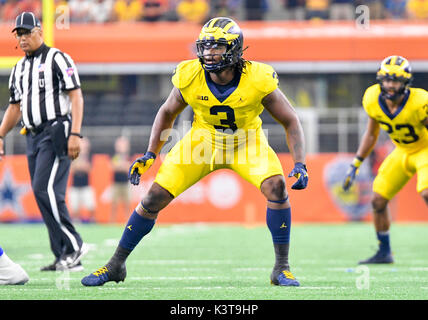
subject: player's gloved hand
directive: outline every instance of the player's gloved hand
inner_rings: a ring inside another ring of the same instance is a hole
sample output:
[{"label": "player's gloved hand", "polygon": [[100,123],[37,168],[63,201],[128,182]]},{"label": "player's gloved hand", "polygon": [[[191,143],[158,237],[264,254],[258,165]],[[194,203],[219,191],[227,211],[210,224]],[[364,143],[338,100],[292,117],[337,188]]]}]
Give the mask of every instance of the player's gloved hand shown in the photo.
[{"label": "player's gloved hand", "polygon": [[301,190],[299,189],[304,189],[307,187],[308,181],[308,177],[306,165],[300,162],[296,162],[298,163],[295,163],[295,166],[288,176],[288,177],[292,177],[293,176],[297,178],[297,182],[294,183],[291,188],[294,189]]},{"label": "player's gloved hand", "polygon": [[143,156],[135,160],[130,167],[128,174],[128,178],[133,185],[137,185],[139,184],[141,175],[147,171],[151,166],[154,163],[156,156],[154,153],[150,152],[146,152]]},{"label": "player's gloved hand", "polygon": [[364,159],[360,157],[356,156],[353,160],[351,165],[346,174],[346,176],[342,186],[344,191],[348,191],[349,189],[352,185],[357,175],[358,175],[359,169]]}]

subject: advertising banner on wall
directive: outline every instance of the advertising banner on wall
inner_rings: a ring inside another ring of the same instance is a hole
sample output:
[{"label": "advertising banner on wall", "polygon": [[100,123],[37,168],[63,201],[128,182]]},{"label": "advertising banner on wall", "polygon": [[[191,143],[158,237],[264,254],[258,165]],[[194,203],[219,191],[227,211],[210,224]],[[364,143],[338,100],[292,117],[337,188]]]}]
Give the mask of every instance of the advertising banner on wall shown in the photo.
[{"label": "advertising banner on wall", "polygon": [[[355,185],[347,193],[342,190],[342,181],[353,155],[343,154],[327,153],[307,156],[309,183],[306,190],[292,190],[290,187],[296,178],[286,178],[287,188],[289,194],[294,223],[314,223],[323,222],[332,223],[352,221],[368,221],[372,219],[370,204],[373,173],[368,163],[364,163]],[[218,223],[237,223],[251,225],[265,223],[266,201],[260,190],[230,170],[223,169],[212,172],[172,201],[168,207],[161,211],[157,222],[166,224],[179,223],[213,222]],[[89,178],[90,185],[94,191],[95,201],[94,221],[100,223],[124,223],[152,184],[161,162],[161,158],[144,175],[139,186],[128,185],[130,203],[123,203],[118,199],[117,204],[112,207],[113,191],[113,173],[110,156],[98,154],[92,157],[92,168]],[[32,192],[25,155],[6,156],[0,163],[0,222],[28,222],[41,221],[41,216]],[[394,221],[428,221],[428,210],[420,195],[416,191],[416,176],[412,179],[390,204],[390,211]],[[289,154],[279,154],[286,177],[294,164]],[[79,220],[89,221],[92,213],[82,206],[79,210]],[[72,208],[70,201],[70,184],[67,194],[68,207]],[[82,205],[84,200],[78,200]]]}]

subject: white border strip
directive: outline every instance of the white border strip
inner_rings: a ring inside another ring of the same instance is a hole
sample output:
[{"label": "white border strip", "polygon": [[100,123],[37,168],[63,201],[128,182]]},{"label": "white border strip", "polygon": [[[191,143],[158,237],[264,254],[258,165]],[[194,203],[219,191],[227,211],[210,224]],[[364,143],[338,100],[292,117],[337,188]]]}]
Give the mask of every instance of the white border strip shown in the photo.
[{"label": "white border strip", "polygon": [[[276,72],[284,74],[291,73],[357,73],[368,72],[366,73],[376,72],[382,60],[378,61],[332,61],[310,62],[293,61],[289,62],[264,62],[269,64],[274,68]],[[84,63],[76,64],[80,74],[171,74],[179,62],[170,62],[166,63],[119,63],[97,64]],[[424,61],[410,61],[413,72],[428,72],[428,60]]]},{"label": "white border strip", "polygon": [[[260,61],[271,65],[279,74],[285,74],[336,73],[372,73],[378,70],[381,60],[377,61],[329,61],[313,62],[309,61],[305,62],[299,61],[282,62]],[[166,62],[162,63],[80,63],[76,64],[78,70],[80,75],[94,75],[125,74],[135,74],[148,75],[152,74],[161,75],[172,75],[173,71],[179,62]],[[419,61],[410,61],[413,72],[428,72],[428,60],[421,60]],[[10,75],[11,68],[0,69],[0,75]]]}]

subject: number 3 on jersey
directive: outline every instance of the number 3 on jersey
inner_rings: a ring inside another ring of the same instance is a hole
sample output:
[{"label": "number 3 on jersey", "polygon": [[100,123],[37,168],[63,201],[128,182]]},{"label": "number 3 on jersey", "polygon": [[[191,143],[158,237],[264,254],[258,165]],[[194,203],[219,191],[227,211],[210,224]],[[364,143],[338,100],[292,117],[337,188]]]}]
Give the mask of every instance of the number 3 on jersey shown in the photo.
[{"label": "number 3 on jersey", "polygon": [[210,114],[213,115],[217,115],[220,113],[225,113],[226,115],[226,119],[220,119],[220,123],[223,125],[214,125],[214,129],[227,133],[224,131],[228,130],[232,130],[233,133],[237,130],[237,126],[235,122],[235,115],[234,111],[230,106],[224,105],[217,105],[210,108]]}]

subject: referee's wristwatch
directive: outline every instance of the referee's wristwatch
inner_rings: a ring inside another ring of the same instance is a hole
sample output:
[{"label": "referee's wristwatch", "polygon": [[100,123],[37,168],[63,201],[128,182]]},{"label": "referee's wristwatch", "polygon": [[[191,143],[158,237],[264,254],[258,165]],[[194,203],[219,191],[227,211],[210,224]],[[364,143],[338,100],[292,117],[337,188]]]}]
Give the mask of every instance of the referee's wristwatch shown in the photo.
[{"label": "referee's wristwatch", "polygon": [[83,136],[79,133],[74,132],[70,132],[70,135],[78,136],[79,138],[83,138]]}]

